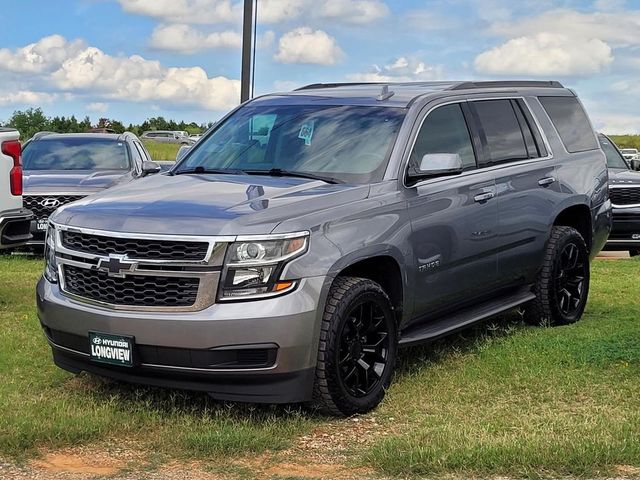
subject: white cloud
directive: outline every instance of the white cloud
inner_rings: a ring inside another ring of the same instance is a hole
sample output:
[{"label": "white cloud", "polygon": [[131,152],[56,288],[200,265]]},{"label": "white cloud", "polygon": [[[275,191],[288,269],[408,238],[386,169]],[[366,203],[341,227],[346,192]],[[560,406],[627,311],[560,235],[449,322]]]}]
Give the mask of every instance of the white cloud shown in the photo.
[{"label": "white cloud", "polygon": [[640,115],[620,114],[608,113],[606,114],[596,114],[592,115],[595,129],[606,134],[640,134]]},{"label": "white cloud", "polygon": [[56,96],[53,94],[41,92],[23,90],[15,92],[0,95],[0,107],[15,105],[21,105],[38,106],[44,103],[48,103],[54,100]]},{"label": "white cloud", "polygon": [[328,65],[332,65],[337,63],[343,59],[345,55],[337,43],[336,39],[325,32],[321,30],[313,30],[308,27],[301,27],[286,33],[280,38],[278,51],[274,56],[275,60],[282,63],[298,63]]},{"label": "white cloud", "polygon": [[614,47],[634,45],[640,45],[640,10],[632,10],[621,12],[607,13],[603,12],[585,13],[571,10],[561,9],[548,11],[536,16],[530,16],[518,21],[500,22],[493,25],[490,29],[490,33],[510,38],[534,35],[540,32],[547,32],[561,34],[576,39],[599,39]]},{"label": "white cloud", "polygon": [[240,48],[242,43],[242,36],[237,32],[233,31],[215,32],[206,34],[186,24],[173,24],[167,25],[163,24],[155,28],[150,39],[150,44],[154,49],[186,53],[194,53],[201,50],[215,48]]},{"label": "white cloud", "polygon": [[508,75],[555,76],[587,75],[600,72],[612,63],[613,57],[611,47],[601,40],[594,38],[589,39],[577,38],[566,35],[551,33],[539,33],[533,36],[525,36],[512,39],[501,45],[478,55],[475,60],[475,67],[478,72],[486,74]]},{"label": "white cloud", "polygon": [[275,91],[281,92],[285,92],[294,90],[303,85],[299,82],[287,80],[276,80],[274,83],[274,87]]},{"label": "white cloud", "polygon": [[[258,0],[258,17],[260,23],[277,23],[301,19],[323,19],[346,24],[366,24],[377,20],[388,15],[389,9],[383,1],[379,0]],[[124,11],[131,13],[149,16],[160,20],[165,23],[208,24],[231,23],[240,23],[242,18],[242,1],[220,0],[118,0]]]},{"label": "white cloud", "polygon": [[384,2],[372,0],[326,0],[323,2],[315,2],[315,5],[320,6],[320,17],[340,22],[359,24],[368,24],[389,15],[389,10]]},{"label": "white cloud", "polygon": [[238,2],[233,3],[229,0],[118,0],[122,8],[126,12],[153,17],[168,23],[211,24],[230,22],[241,22],[242,4]]},{"label": "white cloud", "polygon": [[0,65],[2,69],[20,73],[37,73],[49,71],[56,67],[66,59],[76,54],[80,51],[86,48],[86,44],[80,40],[68,41],[60,35],[53,35],[44,37],[36,42],[14,50],[11,50],[6,48],[0,49]]},{"label": "white cloud", "polygon": [[346,76],[350,81],[363,82],[397,82],[420,81],[429,81],[441,79],[443,75],[443,67],[438,65],[434,66],[428,65],[424,62],[416,59],[404,57],[399,57],[390,64],[382,66],[377,65],[373,65],[370,71],[362,73],[353,74]]},{"label": "white cloud", "polygon": [[[0,69],[31,74],[22,78],[25,83],[39,87],[31,90],[45,90],[51,93],[22,92],[1,98],[3,102],[19,102],[13,98],[19,96],[21,103],[39,103],[52,98],[52,94],[90,94],[93,102],[99,103],[103,100],[150,102],[183,107],[193,107],[217,110],[226,110],[238,104],[240,82],[223,76],[211,77],[200,67],[173,68],[164,66],[159,62],[136,55],[128,57],[110,55],[95,47],[85,46],[81,49],[77,48],[78,42],[69,42],[59,36],[55,40],[54,54],[41,61],[30,62],[31,57],[22,54],[29,46],[14,51],[3,51],[5,55],[12,55],[13,62],[7,63],[0,61]],[[45,38],[33,45],[46,45],[49,38]],[[27,58],[27,66],[23,66],[18,60]]]},{"label": "white cloud", "polygon": [[103,113],[107,111],[109,107],[109,104],[104,102],[93,102],[86,105],[85,104],[85,108],[87,111],[94,112],[98,112]]},{"label": "white cloud", "polygon": [[606,11],[611,11],[620,10],[625,7],[626,1],[624,0],[597,0],[594,2],[594,6],[597,10]]}]

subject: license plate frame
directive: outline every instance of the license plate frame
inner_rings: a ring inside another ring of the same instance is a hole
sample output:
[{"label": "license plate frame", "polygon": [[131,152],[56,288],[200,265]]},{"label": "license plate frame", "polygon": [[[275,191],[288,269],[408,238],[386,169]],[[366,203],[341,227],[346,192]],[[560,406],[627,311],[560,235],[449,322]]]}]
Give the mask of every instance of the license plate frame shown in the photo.
[{"label": "license plate frame", "polygon": [[133,336],[115,334],[93,331],[88,331],[89,337],[88,336],[89,345],[89,356],[91,361],[98,363],[128,367],[134,367],[134,361],[135,339]]}]

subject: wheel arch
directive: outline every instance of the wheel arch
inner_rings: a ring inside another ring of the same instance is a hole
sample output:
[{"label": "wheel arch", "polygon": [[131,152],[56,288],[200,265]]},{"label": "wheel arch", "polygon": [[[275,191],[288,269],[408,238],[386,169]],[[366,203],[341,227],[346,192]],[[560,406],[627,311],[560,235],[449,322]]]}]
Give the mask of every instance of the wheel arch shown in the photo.
[{"label": "wheel arch", "polygon": [[586,244],[589,251],[591,250],[593,241],[593,235],[592,216],[591,209],[586,204],[575,204],[566,207],[559,212],[554,219],[553,226],[567,226],[576,229],[582,236]]}]

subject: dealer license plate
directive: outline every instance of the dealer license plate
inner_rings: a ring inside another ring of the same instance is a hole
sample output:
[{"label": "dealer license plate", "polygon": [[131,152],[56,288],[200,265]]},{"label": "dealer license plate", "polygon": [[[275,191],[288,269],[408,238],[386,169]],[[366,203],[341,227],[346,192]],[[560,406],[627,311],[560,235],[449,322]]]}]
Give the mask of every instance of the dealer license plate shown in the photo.
[{"label": "dealer license plate", "polygon": [[92,361],[130,367],[133,366],[133,356],[134,338],[129,336],[115,335],[97,332],[89,332],[90,358]]},{"label": "dealer license plate", "polygon": [[38,231],[46,231],[48,226],[48,219],[38,219],[36,222],[36,227]]}]

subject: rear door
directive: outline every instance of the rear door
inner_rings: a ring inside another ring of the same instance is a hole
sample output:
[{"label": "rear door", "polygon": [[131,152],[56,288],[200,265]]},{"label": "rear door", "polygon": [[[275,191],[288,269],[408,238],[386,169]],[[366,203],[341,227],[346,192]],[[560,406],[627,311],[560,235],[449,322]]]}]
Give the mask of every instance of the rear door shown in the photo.
[{"label": "rear door", "polygon": [[541,263],[549,231],[551,218],[554,207],[560,200],[560,189],[554,159],[536,121],[523,98],[471,101],[470,106],[480,126],[480,134],[484,154],[480,164],[492,169],[495,173],[498,211],[498,223],[496,244],[498,264],[499,283],[508,286],[531,281]]},{"label": "rear door", "polygon": [[414,185],[408,185],[408,207],[412,224],[411,243],[414,255],[413,271],[416,315],[422,319],[459,308],[464,304],[489,293],[496,281],[497,269],[497,259],[493,246],[496,237],[497,219],[497,202],[495,198],[495,182],[493,172],[479,169],[477,163],[479,145],[473,127],[465,101],[436,107],[426,116],[418,133],[410,156],[408,168],[418,164],[425,154],[445,153],[460,154],[466,171],[459,175],[424,180]]}]

